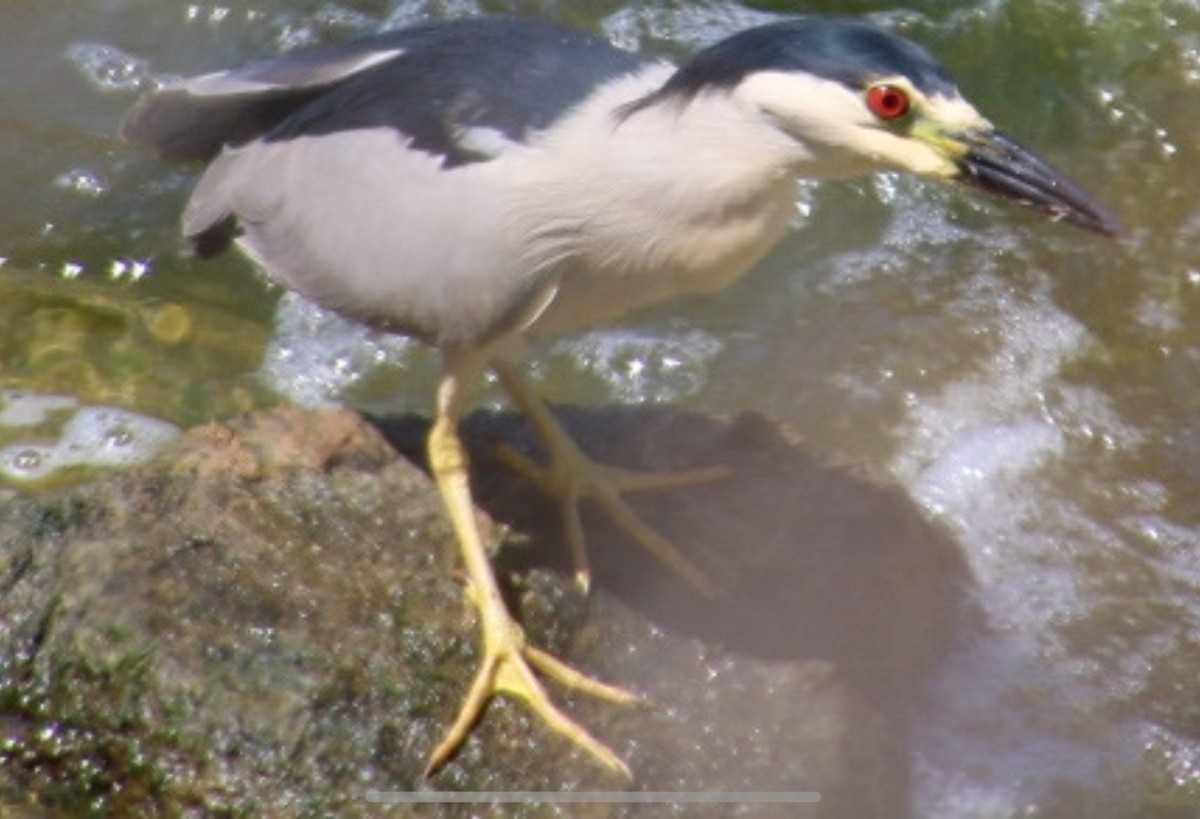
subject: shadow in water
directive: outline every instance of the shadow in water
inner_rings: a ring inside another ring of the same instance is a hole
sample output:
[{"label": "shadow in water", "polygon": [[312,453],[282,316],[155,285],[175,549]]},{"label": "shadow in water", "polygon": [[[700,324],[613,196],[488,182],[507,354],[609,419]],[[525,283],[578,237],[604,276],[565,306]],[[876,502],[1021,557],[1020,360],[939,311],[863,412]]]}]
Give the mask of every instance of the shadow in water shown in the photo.
[{"label": "shadow in water", "polygon": [[[606,463],[649,470],[685,469],[721,464],[731,468],[729,479],[683,489],[626,496],[644,520],[674,543],[721,588],[716,599],[704,598],[585,503],[584,521],[595,586],[664,627],[740,653],[770,660],[826,659],[837,665],[858,689],[885,708],[908,705],[964,620],[963,592],[972,579],[959,547],[944,529],[928,521],[900,488],[869,477],[863,470],[821,462],[769,421],[753,413],[728,421],[667,407],[556,408],[557,415],[584,450]],[[477,503],[494,518],[529,538],[527,547],[503,549],[496,562],[502,569],[524,571],[535,567],[568,571],[557,507],[493,457],[494,444],[503,440],[539,458],[542,454],[524,420],[511,412],[478,412],[465,419],[462,431],[473,456],[472,474]],[[425,469],[426,418],[406,417],[373,421],[396,448]]]}]

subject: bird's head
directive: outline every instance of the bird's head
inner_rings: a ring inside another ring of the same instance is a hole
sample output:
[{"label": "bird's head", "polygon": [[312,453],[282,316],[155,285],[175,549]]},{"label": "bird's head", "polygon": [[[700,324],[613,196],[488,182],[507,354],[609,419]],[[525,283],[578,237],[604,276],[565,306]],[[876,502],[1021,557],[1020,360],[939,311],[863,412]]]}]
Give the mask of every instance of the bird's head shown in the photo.
[{"label": "bird's head", "polygon": [[1052,217],[1110,236],[1122,232],[1116,219],[1077,185],[997,129],[963,98],[952,79],[924,48],[860,19],[807,17],[745,30],[700,52],[681,67],[653,97],[653,102],[681,101],[684,105],[703,93],[726,93],[756,111],[798,144],[800,172],[813,177],[835,178],[892,170],[963,183],[1044,211]]}]

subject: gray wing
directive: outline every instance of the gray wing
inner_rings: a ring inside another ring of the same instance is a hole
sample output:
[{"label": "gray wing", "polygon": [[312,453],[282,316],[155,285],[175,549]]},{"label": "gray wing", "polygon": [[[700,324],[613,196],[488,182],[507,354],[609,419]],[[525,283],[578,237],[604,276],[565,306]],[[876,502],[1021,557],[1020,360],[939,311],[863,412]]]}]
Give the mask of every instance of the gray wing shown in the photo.
[{"label": "gray wing", "polygon": [[459,140],[463,129],[488,128],[517,143],[546,127],[606,80],[644,68],[648,61],[580,31],[542,22],[497,18],[478,18],[430,23],[323,48],[289,54],[236,69],[180,81],[144,96],[128,113],[122,125],[123,138],[153,148],[165,159],[210,161],[226,145],[240,145],[261,137],[271,141],[375,127],[390,127],[405,135],[415,148],[443,157],[444,164],[455,165],[488,158],[488,152]]}]

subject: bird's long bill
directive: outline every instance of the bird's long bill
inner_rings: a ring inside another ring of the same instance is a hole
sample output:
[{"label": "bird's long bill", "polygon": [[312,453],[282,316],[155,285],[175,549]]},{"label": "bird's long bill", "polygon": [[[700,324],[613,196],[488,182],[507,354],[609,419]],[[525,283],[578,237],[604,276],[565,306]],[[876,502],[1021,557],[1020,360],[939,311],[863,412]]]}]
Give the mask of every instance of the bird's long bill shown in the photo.
[{"label": "bird's long bill", "polygon": [[1085,191],[1031,152],[1002,133],[995,131],[974,131],[962,137],[966,152],[957,160],[961,171],[958,181],[1046,212],[1052,217],[1107,236],[1120,236],[1124,230],[1116,218]]}]

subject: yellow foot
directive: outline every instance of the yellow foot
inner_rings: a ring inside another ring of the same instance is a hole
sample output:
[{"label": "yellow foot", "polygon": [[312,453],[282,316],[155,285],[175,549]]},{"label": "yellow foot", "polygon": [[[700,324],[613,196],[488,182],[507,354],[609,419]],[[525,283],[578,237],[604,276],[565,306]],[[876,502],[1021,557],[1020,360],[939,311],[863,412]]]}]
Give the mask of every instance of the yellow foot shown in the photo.
[{"label": "yellow foot", "polygon": [[549,455],[549,467],[542,467],[510,447],[502,446],[498,454],[501,460],[558,500],[578,585],[586,592],[590,584],[590,574],[578,504],[585,496],[595,499],[614,524],[706,596],[716,596],[716,586],[669,541],[643,522],[621,498],[621,492],[672,489],[724,479],[729,475],[728,469],[720,467],[672,473],[638,473],[597,464],[583,453],[562,427],[517,365],[504,357],[497,357],[490,363],[503,385],[535,430]]},{"label": "yellow foot", "polygon": [[468,581],[468,596],[479,611],[483,637],[483,661],[454,723],[432,754],[426,770],[427,776],[444,764],[462,744],[494,693],[506,693],[520,698],[552,728],[589,752],[605,766],[628,777],[630,773],[622,761],[609,749],[553,705],[535,674],[535,669],[569,687],[617,703],[637,703],[641,699],[624,690],[595,681],[549,655],[527,645],[524,634],[507,609],[475,520],[467,467],[467,454],[457,430],[463,376],[470,373],[466,363],[449,361],[438,391],[438,415],[428,437],[429,460],[451,524],[455,533]]},{"label": "yellow foot", "polygon": [[617,755],[554,705],[534,673],[534,669],[570,688],[619,704],[635,704],[643,702],[641,698],[623,689],[602,683],[583,674],[543,651],[526,645],[524,633],[503,608],[481,606],[485,636],[485,656],[455,721],[432,754],[426,769],[426,775],[432,774],[452,756],[464,741],[494,694],[505,693],[521,699],[551,728],[585,750],[605,766],[627,778],[631,777],[630,771]]},{"label": "yellow foot", "polygon": [[585,592],[591,582],[578,503],[584,498],[594,498],[614,524],[706,596],[715,596],[716,586],[668,540],[642,521],[621,497],[621,493],[633,491],[658,491],[685,487],[726,479],[729,475],[729,469],[718,467],[676,472],[637,472],[599,464],[590,459],[565,436],[554,443],[550,467],[542,467],[510,446],[502,443],[496,454],[502,462],[532,482],[558,501],[578,584]]}]

